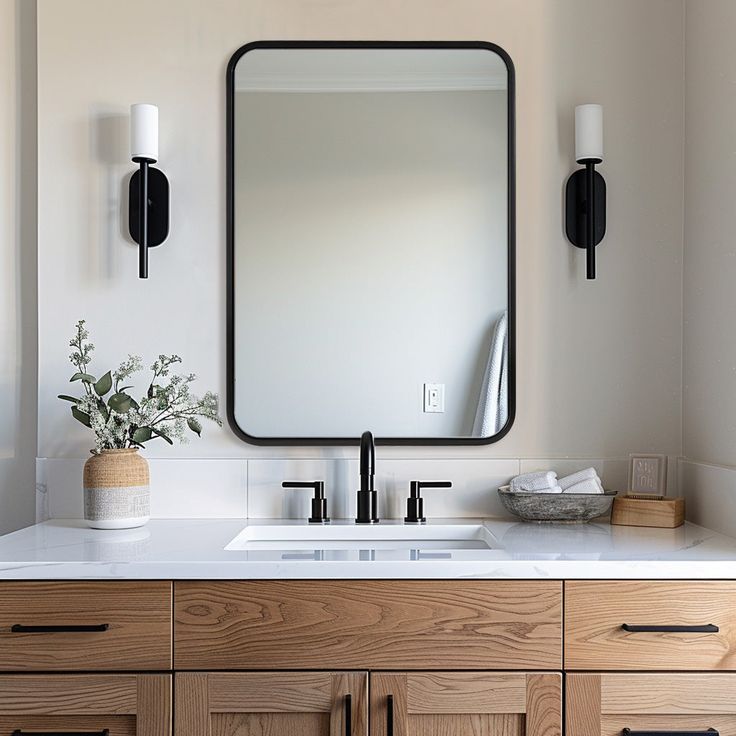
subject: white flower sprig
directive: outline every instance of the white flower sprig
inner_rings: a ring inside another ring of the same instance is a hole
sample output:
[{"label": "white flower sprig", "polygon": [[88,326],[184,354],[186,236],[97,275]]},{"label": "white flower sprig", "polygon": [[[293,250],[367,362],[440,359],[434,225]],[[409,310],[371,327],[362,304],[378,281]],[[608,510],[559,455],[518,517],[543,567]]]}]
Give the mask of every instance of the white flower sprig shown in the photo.
[{"label": "white flower sprig", "polygon": [[220,426],[218,395],[208,391],[200,398],[192,393],[190,386],[197,379],[194,374],[183,375],[171,374],[171,367],[183,361],[178,355],[160,355],[150,367],[152,375],[145,395],[137,402],[128,392],[133,386],[121,384],[143,369],[143,364],[140,356],[130,355],[115,371],[109,371],[98,379],[88,372],[94,345],[88,342],[89,334],[82,319],[76,324],[76,333],[70,344],[72,351],[69,357],[77,372],[71,377],[70,382],[81,382],[84,392],[81,398],[63,394],[59,398],[72,403],[71,412],[75,419],[93,430],[96,439],[95,452],[107,449],[140,448],[148,441],[160,438],[171,444],[176,440],[187,442],[187,429],[200,437],[202,429],[201,419],[207,419]]}]

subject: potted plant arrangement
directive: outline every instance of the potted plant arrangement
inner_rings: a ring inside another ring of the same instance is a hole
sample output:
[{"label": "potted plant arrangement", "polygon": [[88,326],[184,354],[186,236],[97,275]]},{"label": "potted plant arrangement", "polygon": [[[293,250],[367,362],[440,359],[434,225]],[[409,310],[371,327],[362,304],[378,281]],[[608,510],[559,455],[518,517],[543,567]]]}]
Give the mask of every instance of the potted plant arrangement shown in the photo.
[{"label": "potted plant arrangement", "polygon": [[149,473],[147,461],[138,453],[149,441],[158,440],[173,444],[175,440],[186,442],[188,432],[201,436],[201,419],[210,420],[221,426],[218,408],[218,395],[208,391],[200,398],[191,393],[191,384],[197,379],[194,374],[183,375],[171,372],[174,366],[182,362],[178,355],[159,355],[150,367],[151,375],[145,395],[136,400],[130,393],[132,385],[123,385],[144,367],[140,356],[130,355],[115,371],[108,371],[98,378],[90,373],[91,355],[94,349],[83,319],[77,323],[75,336],[69,343],[72,349],[69,358],[76,370],[69,382],[81,384],[83,392],[79,397],[63,394],[58,398],[71,403],[71,415],[95,433],[95,446],[85,464],[83,476],[85,519],[91,527],[101,529],[119,529],[140,526],[148,522],[150,511]]}]

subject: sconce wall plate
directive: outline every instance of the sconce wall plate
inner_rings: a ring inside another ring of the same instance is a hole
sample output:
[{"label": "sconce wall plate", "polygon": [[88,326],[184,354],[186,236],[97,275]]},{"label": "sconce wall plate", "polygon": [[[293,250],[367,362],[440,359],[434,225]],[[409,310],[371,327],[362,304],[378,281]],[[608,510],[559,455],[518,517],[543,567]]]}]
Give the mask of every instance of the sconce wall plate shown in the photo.
[{"label": "sconce wall plate", "polygon": [[[567,238],[575,246],[582,249],[587,249],[587,174],[586,169],[579,169],[568,178],[566,190],[565,225]],[[594,246],[598,245],[604,238],[606,230],[606,182],[602,175],[596,171],[594,175],[595,179],[594,188]]]},{"label": "sconce wall plate", "polygon": [[[170,190],[168,179],[162,171],[152,166],[148,166],[148,228],[147,247],[156,247],[165,241],[169,233],[169,194]],[[129,184],[129,235],[140,246],[140,191],[142,176],[140,170],[136,170],[131,176]]]}]

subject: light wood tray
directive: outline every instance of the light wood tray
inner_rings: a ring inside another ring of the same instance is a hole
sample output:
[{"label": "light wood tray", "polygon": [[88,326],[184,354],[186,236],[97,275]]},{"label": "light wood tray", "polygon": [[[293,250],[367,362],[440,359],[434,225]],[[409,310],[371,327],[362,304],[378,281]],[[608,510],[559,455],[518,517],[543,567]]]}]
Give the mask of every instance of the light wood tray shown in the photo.
[{"label": "light wood tray", "polygon": [[641,494],[623,494],[614,499],[611,517],[611,524],[618,525],[666,528],[674,528],[683,524],[685,516],[685,501],[681,498],[668,498],[661,496]]}]

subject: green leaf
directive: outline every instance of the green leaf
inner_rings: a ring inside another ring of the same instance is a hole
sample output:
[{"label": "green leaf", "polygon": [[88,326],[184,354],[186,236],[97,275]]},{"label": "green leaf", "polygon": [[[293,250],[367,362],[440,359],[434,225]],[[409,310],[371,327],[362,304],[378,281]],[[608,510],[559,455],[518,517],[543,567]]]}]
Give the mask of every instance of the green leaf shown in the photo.
[{"label": "green leaf", "polygon": [[91,422],[89,414],[81,411],[76,406],[72,406],[71,410],[73,417],[86,426],[91,428]]},{"label": "green leaf", "polygon": [[132,436],[133,441],[138,444],[142,444],[152,438],[152,428],[143,426],[145,427],[140,427],[135,430]]},{"label": "green leaf", "polygon": [[111,372],[109,371],[102,376],[99,380],[95,382],[93,387],[98,396],[103,396],[111,390],[112,386],[112,379]]},{"label": "green leaf", "polygon": [[60,394],[62,395],[58,395],[58,398],[65,401],[68,401],[72,403],[76,404],[82,399],[68,395]]},{"label": "green leaf", "polygon": [[155,434],[163,439],[172,446],[174,444],[172,439],[162,432],[154,428],[151,428],[151,431]]},{"label": "green leaf", "polygon": [[202,426],[200,422],[194,418],[187,418],[187,424],[190,430],[196,434],[201,437]]},{"label": "green leaf", "polygon": [[110,409],[120,413],[127,413],[133,405],[133,401],[130,396],[122,392],[117,392],[108,398],[108,405]]},{"label": "green leaf", "polygon": [[100,412],[103,416],[106,422],[109,418],[109,411],[104,401],[100,398],[101,399],[97,399],[97,406]]},{"label": "green leaf", "polygon": [[96,382],[96,378],[90,374],[78,372],[73,375],[70,379],[70,382],[81,380],[85,382],[94,384]]}]

